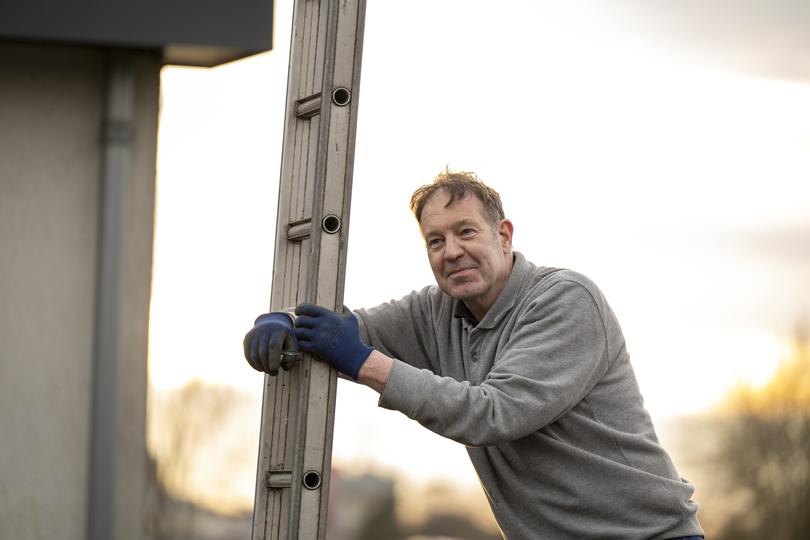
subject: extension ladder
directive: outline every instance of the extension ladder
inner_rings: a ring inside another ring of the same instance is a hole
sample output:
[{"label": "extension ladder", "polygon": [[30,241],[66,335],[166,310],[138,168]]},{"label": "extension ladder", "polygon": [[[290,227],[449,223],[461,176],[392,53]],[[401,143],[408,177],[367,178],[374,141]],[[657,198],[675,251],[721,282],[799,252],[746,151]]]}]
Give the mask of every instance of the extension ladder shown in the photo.
[{"label": "extension ladder", "polygon": [[[280,310],[306,301],[339,310],[343,297],[360,70],[365,9],[365,0],[295,0],[291,41],[270,310]],[[287,371],[281,371],[277,377],[265,376],[252,534],[252,540],[301,539],[321,539],[325,538],[336,386],[336,371],[306,354]]]}]

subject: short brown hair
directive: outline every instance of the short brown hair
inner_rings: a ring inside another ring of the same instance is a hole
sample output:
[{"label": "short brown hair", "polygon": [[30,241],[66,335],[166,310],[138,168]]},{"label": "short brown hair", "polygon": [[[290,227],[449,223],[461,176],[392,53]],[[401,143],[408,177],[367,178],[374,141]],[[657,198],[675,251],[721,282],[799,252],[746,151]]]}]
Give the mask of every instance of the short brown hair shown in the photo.
[{"label": "short brown hair", "polygon": [[500,197],[496,191],[485,184],[472,172],[455,172],[448,169],[437,175],[433,183],[421,186],[413,194],[409,206],[420,224],[423,209],[428,200],[440,190],[444,190],[450,197],[445,207],[449,207],[455,201],[464,197],[468,194],[472,194],[481,201],[488,221],[495,227],[505,217]]}]

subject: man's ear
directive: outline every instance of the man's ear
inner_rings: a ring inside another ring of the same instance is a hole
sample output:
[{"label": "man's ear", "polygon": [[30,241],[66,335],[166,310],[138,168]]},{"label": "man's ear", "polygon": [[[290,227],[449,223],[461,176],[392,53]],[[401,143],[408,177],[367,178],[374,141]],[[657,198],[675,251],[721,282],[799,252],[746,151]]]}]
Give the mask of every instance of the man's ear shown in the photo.
[{"label": "man's ear", "polygon": [[511,221],[507,219],[500,220],[498,227],[498,233],[504,252],[511,251],[512,247],[513,225]]}]

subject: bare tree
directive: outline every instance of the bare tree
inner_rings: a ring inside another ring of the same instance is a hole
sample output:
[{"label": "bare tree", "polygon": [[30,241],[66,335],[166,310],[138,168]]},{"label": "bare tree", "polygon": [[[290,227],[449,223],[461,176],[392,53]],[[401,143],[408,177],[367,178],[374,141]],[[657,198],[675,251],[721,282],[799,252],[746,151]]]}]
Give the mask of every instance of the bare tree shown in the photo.
[{"label": "bare tree", "polygon": [[806,333],[798,331],[791,357],[784,361],[770,381],[762,388],[738,387],[728,399],[728,416],[721,425],[719,453],[716,457],[717,471],[721,472],[727,500],[737,500],[739,509],[715,537],[719,539],[751,540],[766,538],[774,540],[805,540],[810,538],[810,350]]},{"label": "bare tree", "polygon": [[[214,470],[219,479],[232,474],[233,462],[245,456],[233,456],[232,448],[221,448],[228,443],[227,429],[235,422],[237,414],[243,414],[249,397],[230,387],[205,384],[199,381],[193,381],[178,389],[152,392],[149,405],[149,445],[153,475],[151,533],[158,540],[178,540],[197,537],[195,522],[201,520],[211,521],[215,517],[210,510],[204,509],[206,496],[199,489],[201,474]],[[237,445],[249,449],[250,445],[241,444],[237,441],[231,441],[230,446]]]}]

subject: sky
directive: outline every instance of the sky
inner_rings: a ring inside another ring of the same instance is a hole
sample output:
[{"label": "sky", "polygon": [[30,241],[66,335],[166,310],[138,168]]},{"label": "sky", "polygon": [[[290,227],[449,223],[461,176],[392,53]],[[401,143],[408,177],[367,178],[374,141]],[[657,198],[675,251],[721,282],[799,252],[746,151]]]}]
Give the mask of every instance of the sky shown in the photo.
[{"label": "sky", "polygon": [[[422,1],[403,3],[370,2],[367,9],[345,297],[348,307],[369,307],[433,282],[418,228],[407,207],[412,191],[445,168],[472,170],[501,193],[507,215],[515,223],[514,246],[538,265],[573,268],[598,283],[620,320],[648,410],[656,420],[701,411],[716,405],[737,382],[763,383],[784,355],[796,326],[810,322],[810,80],[760,69],[763,52],[747,67],[744,55],[729,65],[671,39],[656,40],[633,19],[598,2],[505,2],[499,11],[490,1]],[[261,399],[262,377],[243,360],[241,340],[256,316],[269,306],[288,52],[290,5],[277,3],[274,51],[212,69],[167,67],[163,71],[158,160],[158,188],[150,343],[150,382],[157,390],[178,387],[194,378],[234,386]],[[477,484],[462,448],[435,436],[399,414],[377,409],[375,392],[340,381],[333,457],[337,465],[384,469],[426,478],[446,476]]]}]

